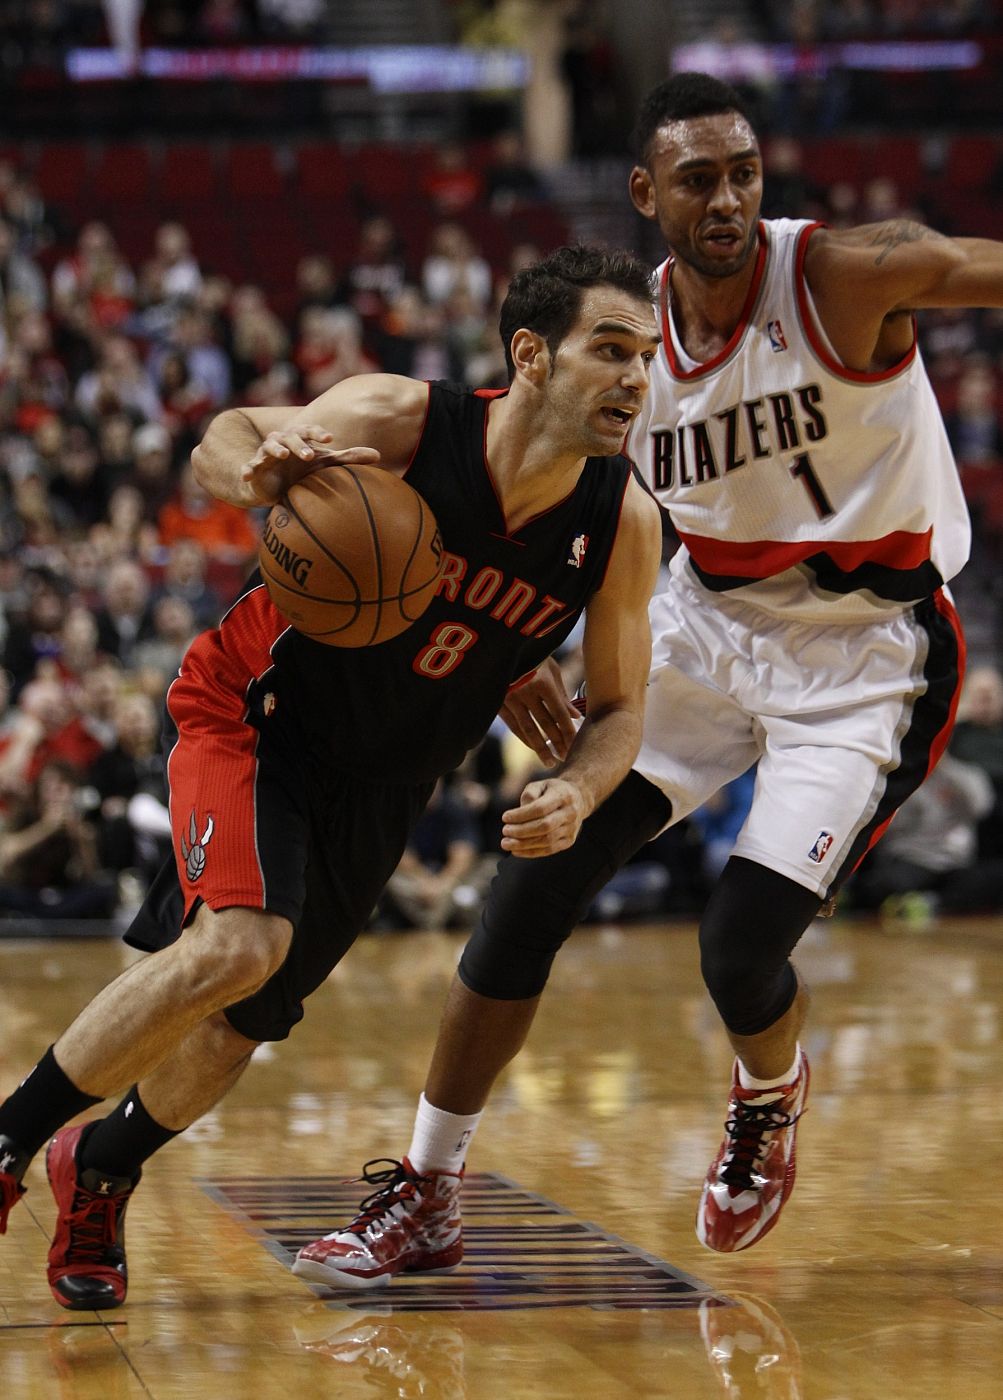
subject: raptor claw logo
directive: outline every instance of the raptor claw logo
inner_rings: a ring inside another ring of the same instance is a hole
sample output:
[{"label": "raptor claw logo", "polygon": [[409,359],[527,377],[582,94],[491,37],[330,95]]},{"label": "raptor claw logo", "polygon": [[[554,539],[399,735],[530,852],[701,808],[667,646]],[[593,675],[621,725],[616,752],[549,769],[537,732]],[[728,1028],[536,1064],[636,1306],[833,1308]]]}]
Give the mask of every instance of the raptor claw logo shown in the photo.
[{"label": "raptor claw logo", "polygon": [[214,828],[214,818],[208,815],[205,830],[201,836],[197,836],[196,816],[193,809],[190,817],[188,841],[183,834],[180,839],[181,851],[185,864],[185,872],[188,880],[194,884],[201,876],[205,867],[205,849],[211,838]]}]

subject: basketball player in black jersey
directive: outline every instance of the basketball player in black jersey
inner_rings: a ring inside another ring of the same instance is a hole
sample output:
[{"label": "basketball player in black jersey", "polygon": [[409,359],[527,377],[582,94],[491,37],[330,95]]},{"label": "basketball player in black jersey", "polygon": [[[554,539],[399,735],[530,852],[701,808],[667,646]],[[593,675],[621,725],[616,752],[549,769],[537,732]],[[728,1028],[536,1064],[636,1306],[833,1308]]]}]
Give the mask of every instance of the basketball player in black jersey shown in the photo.
[{"label": "basketball player in black jersey", "polygon": [[[231,409],[214,420],[192,458],[200,480],[215,496],[243,507],[268,505],[308,471],[332,462],[379,462],[419,489],[437,517],[447,558],[437,597],[408,632],[377,647],[349,650],[323,646],[288,627],[256,575],[219,625],[194,640],[168,696],[171,804],[176,858],[161,872],[126,938],[154,952],[101,991],[0,1109],[0,1229],[21,1194],[24,1168],[51,1134],[47,1165],[59,1216],[47,1270],[54,1298],[67,1308],[112,1308],[126,1298],[123,1214],[145,1159],[215,1104],[243,1072],[257,1043],[285,1038],[303,1014],[302,1005],[354,942],[396,864],[435,782],[483,737],[511,687],[534,672],[585,611],[584,653],[591,711],[560,771],[526,787],[518,807],[505,814],[502,846],[525,857],[570,847],[584,819],[626,773],[637,753],[650,642],[646,608],[661,557],[660,513],[620,452],[626,430],[642,403],[658,339],[648,270],[626,256],[581,248],[561,250],[514,278],[499,318],[512,378],[508,391],[489,395],[382,374],[346,380],[304,409]],[[133,1085],[107,1119],[56,1132],[72,1115]]]}]

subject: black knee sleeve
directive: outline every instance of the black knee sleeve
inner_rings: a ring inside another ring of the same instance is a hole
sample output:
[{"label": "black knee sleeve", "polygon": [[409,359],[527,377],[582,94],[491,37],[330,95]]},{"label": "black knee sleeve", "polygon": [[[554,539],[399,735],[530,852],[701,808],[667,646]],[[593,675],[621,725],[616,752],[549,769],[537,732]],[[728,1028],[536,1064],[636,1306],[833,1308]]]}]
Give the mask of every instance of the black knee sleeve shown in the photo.
[{"label": "black knee sleeve", "polygon": [[530,999],[543,991],[556,953],[583,916],[597,893],[619,868],[666,824],[672,812],[669,801],[658,789],[633,772],[585,823],[573,848],[539,860],[502,856],[481,917],[463,952],[458,969],[463,984],[479,995],[502,1000]]},{"label": "black knee sleeve", "polygon": [[727,864],[707,904],[700,926],[701,969],[705,983],[727,1029],[737,1035],[755,1035],[768,1028],[790,1008],[797,992],[797,979],[788,957],[821,906],[820,897],[789,879],[750,860],[734,857]]}]

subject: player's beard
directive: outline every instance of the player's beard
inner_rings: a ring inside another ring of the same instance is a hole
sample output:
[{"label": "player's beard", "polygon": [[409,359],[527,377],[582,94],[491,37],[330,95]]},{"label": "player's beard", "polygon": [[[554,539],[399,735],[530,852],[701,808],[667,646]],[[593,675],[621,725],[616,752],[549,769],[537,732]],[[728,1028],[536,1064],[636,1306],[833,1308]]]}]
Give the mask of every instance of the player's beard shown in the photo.
[{"label": "player's beard", "polygon": [[758,222],[753,220],[746,243],[735,256],[724,260],[710,259],[703,255],[690,238],[683,238],[678,242],[668,241],[676,259],[685,263],[703,276],[716,279],[722,279],[736,275],[745,267],[755,247],[758,234]]}]

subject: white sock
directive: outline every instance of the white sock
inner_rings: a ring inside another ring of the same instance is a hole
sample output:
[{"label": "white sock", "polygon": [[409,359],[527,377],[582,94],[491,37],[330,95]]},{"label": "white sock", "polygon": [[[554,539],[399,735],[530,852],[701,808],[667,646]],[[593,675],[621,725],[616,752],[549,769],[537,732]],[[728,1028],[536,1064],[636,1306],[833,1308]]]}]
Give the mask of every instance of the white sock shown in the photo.
[{"label": "white sock", "polygon": [[785,1087],[793,1082],[799,1069],[801,1053],[800,1046],[798,1043],[795,1048],[795,1058],[789,1070],[779,1078],[771,1079],[759,1079],[751,1075],[740,1058],[738,1060],[738,1077],[740,1086],[745,1089],[765,1091]]},{"label": "white sock", "polygon": [[419,1172],[434,1170],[457,1172],[463,1167],[468,1148],[482,1116],[481,1112],[470,1115],[453,1114],[431,1105],[422,1092],[415,1120],[412,1141],[407,1156],[412,1166]]}]

